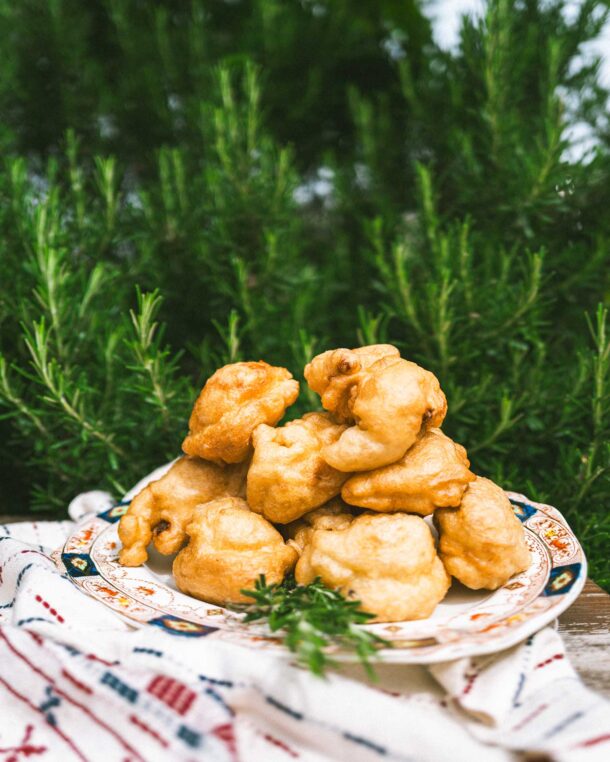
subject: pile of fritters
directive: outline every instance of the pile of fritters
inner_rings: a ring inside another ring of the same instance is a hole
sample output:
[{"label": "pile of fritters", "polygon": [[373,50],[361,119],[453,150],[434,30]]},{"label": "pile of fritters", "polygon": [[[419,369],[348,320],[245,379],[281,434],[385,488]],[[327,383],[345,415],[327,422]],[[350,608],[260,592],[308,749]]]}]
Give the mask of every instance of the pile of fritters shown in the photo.
[{"label": "pile of fritters", "polygon": [[[306,584],[319,577],[327,585],[358,601],[381,622],[427,618],[445,595],[453,577],[471,589],[495,589],[529,566],[529,557],[523,529],[501,487],[471,472],[466,450],[439,429],[447,412],[446,398],[435,375],[402,357],[392,345],[374,345],[352,349],[336,349],[319,354],[304,369],[308,386],[319,395],[325,412],[311,412],[280,427],[276,426],[298,395],[298,384],[287,370],[259,362],[241,362],[223,366],[210,377],[195,403],[181,457],[162,478],[148,485],[135,497],[119,526],[121,563],[130,567],[145,563],[150,542],[163,554],[177,553],[172,567],[179,590],[206,601],[226,606],[247,601],[241,591],[252,587],[262,574],[269,584],[279,582],[293,569],[298,583]],[[423,517],[431,515],[439,534],[438,547]]]}]

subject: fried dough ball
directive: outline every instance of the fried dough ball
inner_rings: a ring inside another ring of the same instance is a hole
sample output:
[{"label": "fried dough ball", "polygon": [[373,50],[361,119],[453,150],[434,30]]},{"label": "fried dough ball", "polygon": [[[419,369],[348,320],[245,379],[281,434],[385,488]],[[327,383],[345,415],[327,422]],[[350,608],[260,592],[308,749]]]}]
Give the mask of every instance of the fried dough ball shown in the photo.
[{"label": "fried dough ball", "polygon": [[309,541],[314,530],[334,531],[345,529],[351,524],[355,517],[348,506],[339,498],[335,498],[324,505],[306,514],[299,519],[287,525],[285,533],[302,551]]},{"label": "fried dough ball", "polygon": [[438,507],[458,506],[467,487],[476,477],[470,470],[466,450],[448,437],[439,428],[429,428],[398,462],[381,468],[351,476],[343,486],[341,494],[346,503],[382,512],[406,511],[419,514],[423,516],[431,514]]},{"label": "fried dough ball", "polygon": [[335,442],[347,427],[333,422],[328,414],[318,413],[308,413],[301,419],[291,421],[281,428],[273,428],[263,424],[257,427],[253,435],[254,454],[247,477],[247,500],[252,510],[275,523],[287,523],[294,520],[338,495],[348,475],[329,466],[321,457],[320,450],[325,445]]},{"label": "fried dough ball", "polygon": [[[305,369],[305,376],[311,388],[320,394],[323,406],[340,419],[355,422],[341,436],[337,442],[325,446],[321,454],[328,464],[340,471],[348,472],[373,470],[395,462],[413,445],[422,429],[439,426],[444,419],[447,409],[446,399],[435,376],[414,363],[398,357],[396,349],[387,345],[376,345],[358,350],[341,349],[315,357]],[[375,347],[385,347],[381,359],[375,359]]]},{"label": "fried dough ball", "polygon": [[119,554],[120,564],[127,566],[139,566],[148,559],[147,548],[152,539],[157,550],[163,554],[170,554],[178,551],[186,538],[185,529],[196,505],[220,497],[243,494],[245,489],[246,465],[242,464],[223,467],[194,457],[180,457],[163,477],[147,485],[132,501],[126,514],[121,518],[118,529],[123,546]]},{"label": "fried dough ball", "polygon": [[363,609],[376,615],[375,621],[386,622],[421,619],[429,616],[446,593],[450,584],[450,578],[437,555],[431,531],[422,518],[401,513],[389,515],[365,514],[354,519],[346,529],[331,531],[314,529],[296,566],[296,580],[301,584],[310,584],[317,576],[329,587],[338,589],[348,598],[360,600]]},{"label": "fried dough ball", "polygon": [[260,424],[275,425],[283,416],[287,407],[295,402],[300,387],[287,369],[270,365],[263,361],[255,362],[242,362],[226,365],[215,372],[207,381],[195,403],[189,422],[189,433],[181,446],[185,453],[221,463],[240,463],[250,455],[252,431]]},{"label": "fried dough ball", "polygon": [[354,418],[350,405],[353,389],[362,378],[364,372],[379,360],[385,357],[400,357],[399,349],[390,344],[379,344],[350,349],[343,348],[327,351],[317,356],[305,367],[304,375],[309,387],[321,397],[323,407],[332,413],[337,420],[346,423],[354,423]]},{"label": "fried dough ball", "polygon": [[447,571],[469,588],[494,590],[506,583],[512,576],[529,568],[530,554],[526,544],[523,526],[514,514],[511,504],[503,490],[489,479],[478,477],[468,486],[459,508],[445,508],[435,511],[434,520],[440,534],[439,553]]},{"label": "fried dough ball", "polygon": [[241,593],[241,589],[252,589],[260,575],[264,575],[268,584],[280,583],[288,571],[292,569],[298,557],[298,552],[290,545],[286,544],[277,530],[261,516],[250,511],[246,501],[238,498],[222,498],[198,507],[186,529],[190,539],[188,545],[176,556],[173,566],[173,573],[178,587],[182,592],[211,603],[222,605],[249,602],[253,602]]}]

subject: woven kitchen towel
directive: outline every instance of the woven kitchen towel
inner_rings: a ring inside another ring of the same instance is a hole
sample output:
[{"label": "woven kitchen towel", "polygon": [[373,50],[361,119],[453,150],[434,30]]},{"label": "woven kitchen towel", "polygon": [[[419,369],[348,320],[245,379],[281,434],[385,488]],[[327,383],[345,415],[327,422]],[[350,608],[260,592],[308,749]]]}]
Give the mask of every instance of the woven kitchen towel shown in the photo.
[{"label": "woven kitchen towel", "polygon": [[[522,644],[490,657],[458,660],[429,667],[380,665],[380,684],[370,686],[354,666],[322,680],[276,656],[208,638],[189,639],[154,628],[132,629],[103,605],[83,595],[56,568],[48,554],[61,545],[74,524],[70,522],[36,522],[0,527],[0,761],[75,760],[209,760],[277,762],[334,760],[424,762],[503,762],[522,758],[524,752],[557,760],[607,761],[610,757],[610,705],[585,687],[569,664],[559,635],[548,627]],[[104,493],[88,493],[72,504],[72,516],[102,510],[109,499]]]}]

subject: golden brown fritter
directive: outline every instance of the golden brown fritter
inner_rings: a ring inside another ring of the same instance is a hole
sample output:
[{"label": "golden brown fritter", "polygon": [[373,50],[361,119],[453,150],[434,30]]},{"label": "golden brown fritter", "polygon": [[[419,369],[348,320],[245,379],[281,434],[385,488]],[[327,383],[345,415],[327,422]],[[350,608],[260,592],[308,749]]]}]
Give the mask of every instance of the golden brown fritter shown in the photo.
[{"label": "golden brown fritter", "polygon": [[[396,349],[387,345],[375,345],[357,350],[341,349],[319,355],[305,368],[305,376],[311,388],[319,393],[325,408],[342,420],[355,422],[335,443],[327,445],[322,449],[322,456],[330,466],[345,472],[365,471],[381,467],[398,461],[414,443],[422,429],[440,426],[447,412],[446,399],[435,376],[416,364],[400,358]],[[375,359],[377,353],[382,355],[379,359]]]},{"label": "golden brown fritter", "polygon": [[350,404],[355,385],[362,379],[364,372],[379,360],[385,357],[400,357],[399,349],[390,344],[379,344],[350,349],[343,348],[327,351],[317,356],[305,367],[304,375],[309,387],[321,397],[323,407],[332,413],[337,420],[344,423],[353,423],[354,419]]},{"label": "golden brown fritter", "polygon": [[356,517],[349,507],[339,498],[335,498],[324,505],[306,514],[299,519],[285,526],[285,536],[293,540],[302,551],[309,541],[314,530],[332,531],[346,529]]},{"label": "golden brown fritter", "polygon": [[253,435],[254,454],[247,477],[247,499],[251,509],[274,523],[287,523],[294,520],[338,495],[348,475],[334,469],[323,460],[320,453],[322,446],[335,442],[347,427],[333,422],[328,414],[318,413],[308,413],[301,419],[291,421],[281,428],[273,428],[264,424],[257,427]]},{"label": "golden brown fritter", "polygon": [[285,542],[277,530],[261,516],[250,511],[246,502],[238,498],[222,498],[198,507],[186,529],[190,542],[174,559],[173,572],[178,588],[183,592],[210,603],[226,605],[253,601],[241,593],[241,589],[252,589],[260,575],[264,575],[268,584],[280,583],[288,571],[292,569],[298,557],[297,551]]},{"label": "golden brown fritter", "polygon": [[469,588],[494,590],[506,583],[512,576],[529,568],[530,554],[526,546],[524,528],[514,513],[511,504],[503,490],[489,479],[478,477],[468,486],[459,508],[443,508],[434,512],[434,520],[440,535],[439,553],[447,571]]},{"label": "golden brown fritter", "polygon": [[467,487],[476,477],[470,470],[466,450],[448,437],[439,428],[431,428],[424,432],[399,461],[388,466],[354,475],[342,486],[342,498],[349,504],[383,512],[403,511],[428,516],[438,507],[458,506]]},{"label": "golden brown fritter", "polygon": [[157,550],[164,554],[170,554],[178,551],[186,538],[185,529],[196,505],[220,497],[243,494],[245,490],[246,465],[242,464],[223,467],[194,457],[183,457],[176,461],[164,476],[145,487],[132,501],[126,514],[121,518],[118,530],[123,546],[119,555],[120,563],[127,566],[139,566],[148,559],[147,548],[152,539]]},{"label": "golden brown fritter", "polygon": [[360,600],[364,610],[376,615],[375,621],[387,622],[420,619],[429,616],[446,593],[450,583],[450,579],[437,555],[431,531],[420,517],[400,513],[391,515],[365,514],[354,519],[346,529],[332,531],[314,530],[297,564],[295,576],[299,584],[310,584],[318,575],[328,587],[339,589],[347,598]]},{"label": "golden brown fritter", "polygon": [[189,422],[189,433],[181,446],[185,453],[221,463],[238,463],[247,459],[251,450],[251,434],[259,424],[275,425],[283,416],[287,407],[295,402],[299,389],[298,383],[286,368],[272,366],[262,361],[256,362],[242,362],[226,365],[215,372],[207,381],[195,403]]},{"label": "golden brown fritter", "polygon": [[[310,413],[279,428],[274,428],[298,395],[298,384],[287,370],[259,362],[240,362],[222,367],[208,379],[194,406],[183,448],[187,456],[178,460],[162,478],[141,489],[119,524],[120,562],[131,567],[145,562],[150,541],[165,555],[179,551],[172,568],[181,591],[214,604],[227,605],[252,602],[242,592],[264,575],[269,584],[279,583],[294,566],[297,583],[308,584],[318,577],[375,615],[375,621],[388,622],[428,618],[449,588],[452,574],[468,587],[496,589],[530,564],[524,531],[502,489],[470,472],[466,450],[439,431],[448,408],[436,376],[402,357],[393,345],[379,344],[352,349],[335,349],[314,357],[304,372],[310,388],[320,395],[326,413]],[[420,516],[433,515],[440,535],[438,556],[432,532]],[[283,536],[270,522],[280,525]]]}]

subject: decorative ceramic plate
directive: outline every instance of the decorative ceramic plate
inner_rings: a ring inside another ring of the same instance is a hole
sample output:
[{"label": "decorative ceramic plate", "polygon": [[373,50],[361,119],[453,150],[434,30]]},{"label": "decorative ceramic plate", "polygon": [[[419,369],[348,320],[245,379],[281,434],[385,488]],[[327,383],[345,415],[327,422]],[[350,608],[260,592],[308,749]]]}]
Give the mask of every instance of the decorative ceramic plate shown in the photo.
[{"label": "decorative ceramic plate", "polygon": [[[517,516],[523,523],[532,561],[530,567],[494,592],[468,590],[454,580],[451,589],[430,618],[421,621],[362,625],[393,643],[393,647],[379,652],[383,661],[403,663],[432,663],[466,656],[492,653],[514,645],[552,621],[577,598],[586,580],[587,567],[583,550],[560,512],[551,506],[534,503],[522,495],[507,492]],[[125,501],[97,515],[85,518],[76,528],[57,557],[57,563],[84,592],[105,604],[134,626],[152,625],[189,638],[205,636],[231,641],[250,648],[284,650],[280,639],[260,623],[244,624],[239,613],[197,600],[178,591],[171,575],[171,558],[152,553],[147,565],[136,568],[121,567],[118,562],[119,541],[116,524],[130,505]],[[354,656],[337,650],[332,657],[350,661]]]}]

